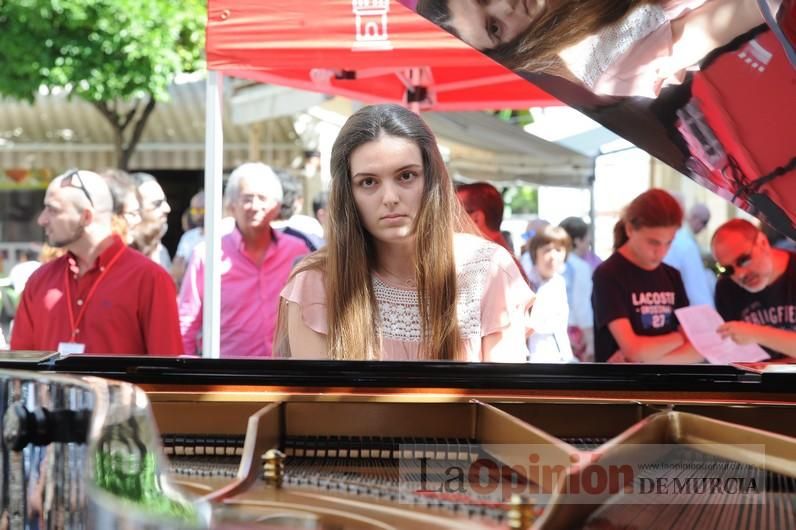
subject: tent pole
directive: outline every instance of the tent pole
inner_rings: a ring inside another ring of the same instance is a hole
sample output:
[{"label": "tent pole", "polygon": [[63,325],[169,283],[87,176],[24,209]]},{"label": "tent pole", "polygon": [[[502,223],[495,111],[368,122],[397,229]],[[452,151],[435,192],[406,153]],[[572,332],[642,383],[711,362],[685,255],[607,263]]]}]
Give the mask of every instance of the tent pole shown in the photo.
[{"label": "tent pole", "polygon": [[219,264],[220,260],[221,242],[223,148],[222,113],[223,74],[210,70],[207,77],[206,90],[206,116],[204,184],[206,205],[205,238],[206,249],[203,300],[202,356],[206,358],[220,358],[220,290],[221,284]]}]

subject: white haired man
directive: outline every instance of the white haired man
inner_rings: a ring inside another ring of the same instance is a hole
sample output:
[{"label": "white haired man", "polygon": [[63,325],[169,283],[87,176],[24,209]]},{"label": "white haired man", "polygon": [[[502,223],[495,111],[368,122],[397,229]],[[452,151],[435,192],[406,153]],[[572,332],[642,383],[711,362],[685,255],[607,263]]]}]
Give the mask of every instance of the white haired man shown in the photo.
[{"label": "white haired man", "polygon": [[[278,177],[270,167],[261,163],[246,163],[235,169],[230,176],[226,191],[226,202],[235,220],[235,228],[221,238],[221,357],[271,357],[280,293],[295,262],[309,252],[307,245],[300,239],[273,230],[269,224],[278,217],[283,197],[282,188]],[[204,284],[205,244],[200,242],[194,250],[184,276],[179,298],[180,324],[185,352],[192,353],[201,350],[198,337],[202,324],[202,304]]]},{"label": "white haired man", "polygon": [[57,350],[63,353],[179,355],[182,351],[177,315],[175,287],[168,273],[143,255],[128,248],[119,236],[112,233],[111,226],[113,204],[110,190],[102,177],[94,172],[73,170],[54,179],[48,187],[38,222],[44,229],[49,245],[65,249],[68,253],[38,268],[28,280],[17,312],[10,347],[16,350]]},{"label": "white haired man", "polygon": [[690,208],[686,217],[686,221],[692,233],[696,236],[706,228],[711,218],[711,212],[705,204],[697,202]]}]

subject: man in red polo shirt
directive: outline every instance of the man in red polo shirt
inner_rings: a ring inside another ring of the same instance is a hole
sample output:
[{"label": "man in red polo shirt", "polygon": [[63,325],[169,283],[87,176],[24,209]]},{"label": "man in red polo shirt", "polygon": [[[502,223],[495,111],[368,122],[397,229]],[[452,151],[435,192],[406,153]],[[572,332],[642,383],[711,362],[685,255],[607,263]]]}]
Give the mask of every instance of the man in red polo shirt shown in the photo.
[{"label": "man in red polo shirt", "polygon": [[48,187],[38,223],[43,227],[49,244],[67,250],[65,255],[40,267],[30,278],[22,295],[11,337],[11,350],[46,350],[64,353],[178,355],[183,353],[176,303],[176,289],[167,271],[137,251],[128,248],[119,237],[111,233],[112,198],[106,182],[97,173],[73,170],[54,179]]}]

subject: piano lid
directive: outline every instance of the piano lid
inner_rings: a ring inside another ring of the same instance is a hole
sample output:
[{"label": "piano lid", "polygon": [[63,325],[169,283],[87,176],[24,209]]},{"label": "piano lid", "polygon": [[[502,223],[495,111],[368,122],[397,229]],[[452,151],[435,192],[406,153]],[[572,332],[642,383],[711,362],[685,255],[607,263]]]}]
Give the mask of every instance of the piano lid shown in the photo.
[{"label": "piano lid", "polygon": [[736,205],[759,217],[790,238],[796,239],[796,12],[796,1],[790,0],[497,0],[478,2],[473,0],[401,0],[428,19],[530,81]]}]

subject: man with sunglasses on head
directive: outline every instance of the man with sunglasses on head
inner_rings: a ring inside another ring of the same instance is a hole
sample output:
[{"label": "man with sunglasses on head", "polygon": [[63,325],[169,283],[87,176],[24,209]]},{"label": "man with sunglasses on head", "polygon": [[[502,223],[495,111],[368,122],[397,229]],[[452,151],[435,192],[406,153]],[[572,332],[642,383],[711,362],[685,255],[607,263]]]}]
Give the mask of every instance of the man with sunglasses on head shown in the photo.
[{"label": "man with sunglasses on head", "polygon": [[72,170],[52,180],[48,187],[38,223],[44,230],[49,245],[66,250],[64,255],[40,267],[28,280],[17,312],[11,339],[11,349],[57,351],[66,354],[90,354],[179,355],[183,351],[178,322],[175,287],[168,273],[143,255],[128,248],[120,236],[113,233],[111,227],[113,200],[108,185],[100,175],[87,171]]},{"label": "man with sunglasses on head", "polygon": [[711,243],[712,252],[718,264],[720,277],[716,287],[715,298],[717,310],[727,322],[717,330],[722,337],[729,337],[738,344],[756,343],[763,347],[775,358],[786,356],[796,357],[796,254],[772,247],[762,231],[746,220],[733,219],[719,227],[713,236]]}]

